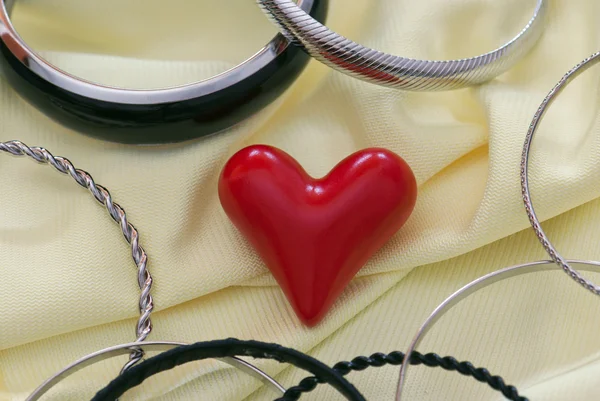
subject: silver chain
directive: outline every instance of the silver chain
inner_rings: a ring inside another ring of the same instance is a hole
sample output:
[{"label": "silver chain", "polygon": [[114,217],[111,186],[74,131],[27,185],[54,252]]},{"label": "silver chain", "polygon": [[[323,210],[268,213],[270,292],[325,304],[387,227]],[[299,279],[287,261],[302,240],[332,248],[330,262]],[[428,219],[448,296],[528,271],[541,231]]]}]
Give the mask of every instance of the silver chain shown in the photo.
[{"label": "silver chain", "polygon": [[[153,281],[152,277],[147,268],[148,258],[147,254],[139,244],[139,235],[137,230],[128,220],[122,207],[113,201],[109,191],[94,182],[90,174],[85,171],[75,168],[69,160],[63,157],[53,155],[43,147],[30,147],[19,141],[0,142],[0,151],[16,156],[27,156],[40,163],[49,164],[61,173],[70,175],[79,185],[88,189],[95,199],[104,206],[113,220],[120,225],[123,234],[126,240],[131,246],[132,257],[137,267],[137,277],[140,290],[139,307],[140,316],[136,325],[136,342],[141,342],[145,340],[153,329],[150,317],[154,307],[153,299],[150,293]],[[130,359],[123,368],[124,371],[143,359],[144,352],[138,349],[131,352]]]},{"label": "silver chain", "polygon": [[528,173],[530,153],[532,141],[539,124],[547,109],[561,90],[573,79],[593,65],[600,61],[600,51],[592,55],[581,62],[563,76],[563,77],[549,93],[543,101],[535,114],[527,133],[521,159],[521,172],[520,170],[522,195],[526,213],[537,237],[548,254],[555,263],[559,266],[574,280],[588,290],[597,295],[600,295],[600,286],[598,286],[584,277],[576,270],[559,254],[546,235],[535,212],[531,199],[529,187]]}]

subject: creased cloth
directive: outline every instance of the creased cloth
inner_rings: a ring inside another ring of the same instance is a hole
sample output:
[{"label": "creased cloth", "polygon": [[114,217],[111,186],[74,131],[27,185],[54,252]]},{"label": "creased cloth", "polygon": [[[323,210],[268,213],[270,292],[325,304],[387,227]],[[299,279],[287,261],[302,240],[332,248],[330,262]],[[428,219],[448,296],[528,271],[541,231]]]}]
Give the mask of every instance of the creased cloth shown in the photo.
[{"label": "creased cloth", "polygon": [[[284,96],[251,119],[218,135],[177,145],[136,147],[103,142],[59,126],[18,97],[3,79],[0,83],[0,140],[18,139],[66,157],[108,188],[141,234],[141,244],[149,254],[156,308],[151,339],[190,342],[231,337],[275,342],[307,352],[330,364],[360,355],[406,349],[420,324],[441,301],[472,279],[509,265],[547,258],[528,225],[520,196],[519,163],[525,132],[541,100],[567,70],[600,48],[600,2],[593,0],[550,0],[548,23],[539,45],[512,70],[484,86],[444,93],[411,93],[379,87],[347,77],[313,62]],[[37,385],[67,364],[95,350],[135,340],[138,292],[135,267],[118,228],[89,194],[68,178],[26,160],[3,156],[0,162],[0,401],[23,400]],[[282,148],[300,161],[313,176],[321,176],[351,152],[374,145],[398,152],[413,168],[419,184],[418,204],[408,224],[364,267],[320,326],[309,330],[300,324],[268,271],[221,210],[216,189],[218,174],[228,157],[245,145],[264,143]],[[130,1],[20,0],[15,8],[14,22],[24,38],[53,63],[68,71],[103,83],[133,87],[160,87],[199,80],[229,68],[257,51],[276,31],[252,1]],[[505,378],[533,401],[600,400],[600,301],[558,270],[500,282],[463,302],[437,323],[419,350],[469,360]],[[532,196],[549,235],[566,258],[600,259],[600,159],[599,68],[592,68],[569,86],[548,112],[534,141],[531,171]],[[532,13],[535,0],[330,0],[329,27],[365,45],[403,56],[436,59],[472,56],[493,49],[520,31]],[[253,400],[274,399],[259,383],[216,361],[188,365],[155,377],[122,399],[149,400]],[[501,400],[503,396],[470,378],[419,366],[409,372],[405,400]],[[120,371],[126,355],[78,372],[44,397],[48,400],[87,400]],[[348,376],[370,401],[393,401],[399,368],[383,367]],[[295,385],[307,373],[271,362],[256,363],[286,386]],[[332,400],[342,399],[323,385],[305,399]],[[600,274],[585,274],[600,283]]]}]

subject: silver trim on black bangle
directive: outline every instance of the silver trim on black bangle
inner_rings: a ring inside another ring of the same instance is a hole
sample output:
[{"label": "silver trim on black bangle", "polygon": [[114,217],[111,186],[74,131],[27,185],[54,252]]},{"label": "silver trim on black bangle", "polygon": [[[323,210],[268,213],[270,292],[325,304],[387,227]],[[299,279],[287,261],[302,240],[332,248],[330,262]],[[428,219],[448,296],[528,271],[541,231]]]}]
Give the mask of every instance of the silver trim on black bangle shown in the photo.
[{"label": "silver trim on black bangle", "polygon": [[[225,89],[234,82],[239,81],[253,74],[271,62],[283,49],[268,45],[264,47],[250,58],[230,69],[213,77],[197,82],[164,89],[125,89],[98,84],[73,75],[60,69],[44,59],[28,46],[16,31],[10,19],[10,14],[16,0],[0,0],[5,6],[0,8],[0,32],[3,41],[14,54],[19,56],[21,62],[43,79],[74,94],[108,102],[137,105],[179,102],[195,98]],[[308,10],[312,6],[313,0],[297,0],[301,7]]]},{"label": "silver trim on black bangle", "polygon": [[522,31],[507,43],[493,51],[471,58],[442,61],[418,60],[387,54],[358,44],[332,31],[307,14],[290,0],[256,0],[261,7],[280,28],[287,38],[300,45],[313,57],[336,70],[359,79],[381,85],[399,89],[419,91],[450,90],[478,84],[488,81],[509,69],[531,49],[541,35],[543,22],[547,7],[547,0],[538,0],[533,16]]}]

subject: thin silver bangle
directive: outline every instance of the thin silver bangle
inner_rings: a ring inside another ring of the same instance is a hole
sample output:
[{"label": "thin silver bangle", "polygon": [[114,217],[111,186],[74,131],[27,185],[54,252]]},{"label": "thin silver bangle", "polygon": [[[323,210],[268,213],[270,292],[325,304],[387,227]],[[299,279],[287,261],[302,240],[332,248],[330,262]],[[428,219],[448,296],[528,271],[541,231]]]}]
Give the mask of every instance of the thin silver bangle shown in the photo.
[{"label": "thin silver bangle", "polygon": [[554,101],[556,97],[567,85],[570,81],[600,61],[600,51],[592,55],[581,62],[563,76],[563,77],[549,93],[543,101],[534,116],[527,133],[523,149],[521,161],[521,169],[520,173],[521,179],[522,196],[526,212],[531,225],[535,232],[537,237],[552,260],[559,266],[574,280],[588,290],[597,295],[600,295],[600,287],[582,276],[577,270],[573,269],[570,265],[558,252],[548,238],[542,228],[539,220],[535,212],[530,193],[528,176],[530,153],[533,137],[548,107]]},{"label": "thin silver bangle", "polygon": [[[436,308],[419,329],[416,334],[407,350],[401,367],[395,400],[401,401],[407,373],[410,366],[409,362],[413,353],[429,331],[442,316],[463,300],[474,293],[495,283],[525,274],[555,270],[556,268],[553,262],[549,261],[537,261],[505,268],[491,273],[477,279],[468,284],[457,291],[450,296]],[[583,269],[592,272],[600,272],[600,262],[571,260],[570,263],[574,263],[581,264]]]},{"label": "thin silver bangle", "polygon": [[[141,343],[133,343],[118,345],[101,350],[88,355],[80,359],[61,370],[41,384],[34,392],[27,397],[25,401],[37,401],[54,386],[64,379],[84,368],[104,360],[139,350],[148,351],[165,351],[188,344],[176,342],[152,342],[149,341]],[[278,395],[284,394],[286,389],[282,386],[274,379],[253,365],[241,359],[234,357],[230,357],[218,359],[258,379],[264,383]]]},{"label": "thin silver bangle", "polygon": [[523,30],[507,43],[493,51],[475,57],[445,61],[418,60],[387,54],[358,44],[330,30],[303,11],[291,0],[257,0],[259,5],[290,41],[303,47],[311,56],[338,71],[365,81],[393,88],[415,91],[451,90],[487,82],[509,69],[526,54],[530,51],[541,35],[543,23],[547,7],[547,0],[538,0],[532,17]]}]

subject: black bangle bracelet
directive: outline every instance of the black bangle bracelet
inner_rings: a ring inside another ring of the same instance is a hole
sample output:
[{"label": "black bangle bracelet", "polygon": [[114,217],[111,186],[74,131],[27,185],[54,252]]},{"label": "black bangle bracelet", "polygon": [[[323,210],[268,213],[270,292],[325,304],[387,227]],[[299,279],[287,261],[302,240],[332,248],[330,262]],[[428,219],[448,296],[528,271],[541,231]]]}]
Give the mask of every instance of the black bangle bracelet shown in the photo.
[{"label": "black bangle bracelet", "polygon": [[255,341],[243,341],[235,339],[226,339],[183,346],[167,351],[149,359],[127,370],[115,379],[106,387],[95,395],[92,401],[113,401],[130,389],[137,386],[151,376],[189,362],[212,358],[220,358],[238,356],[249,356],[254,358],[271,359],[284,363],[290,363],[297,367],[310,372],[332,386],[350,401],[366,401],[356,388],[340,374],[319,361],[303,353],[275,344],[264,343]]},{"label": "black bangle bracelet", "polygon": [[[298,47],[291,45],[280,33],[258,53],[236,67],[207,80],[182,86],[159,90],[129,90],[98,85],[70,75],[51,65],[30,49],[17,34],[10,20],[10,13],[16,0],[0,0],[0,56],[0,68],[4,76],[20,95],[55,121],[83,133],[110,141],[134,144],[170,143],[182,141],[219,132],[240,122],[267,106],[285,91],[295,80],[311,58]],[[328,0],[299,0],[299,5],[316,19],[323,21],[326,16]]]},{"label": "black bangle bracelet", "polygon": [[[288,389],[284,395],[275,401],[297,401],[303,393],[307,393],[315,389],[318,384],[325,383],[330,384],[347,399],[351,401],[365,401],[365,399],[355,387],[343,377],[352,371],[362,371],[369,367],[379,367],[387,365],[400,365],[405,357],[403,353],[397,351],[389,354],[375,353],[369,357],[359,356],[349,362],[345,361],[337,363],[331,368],[311,357],[298,351],[275,344],[270,344],[254,341],[242,341],[233,339],[203,342],[176,348],[155,356],[124,372],[107,386],[96,394],[92,401],[113,401],[151,376],[189,362],[210,358],[220,358],[236,356],[246,356],[273,359],[283,363],[290,363],[304,370],[311,372],[314,376],[303,379],[299,385]],[[435,353],[423,354],[414,351],[411,357],[410,364],[442,368],[449,371],[457,371],[463,375],[470,376],[481,382],[487,383],[494,389],[500,392],[508,399],[514,401],[529,401],[520,395],[514,386],[508,386],[500,376],[492,376],[486,368],[476,368],[469,362],[460,362],[452,357],[441,357]]]}]

